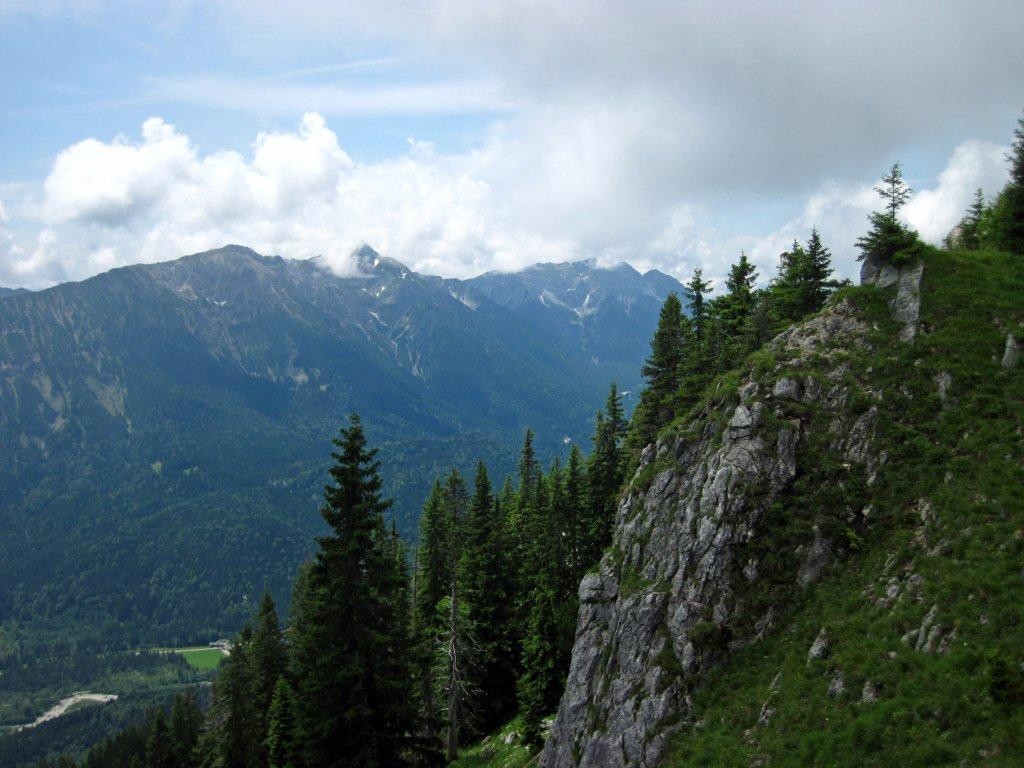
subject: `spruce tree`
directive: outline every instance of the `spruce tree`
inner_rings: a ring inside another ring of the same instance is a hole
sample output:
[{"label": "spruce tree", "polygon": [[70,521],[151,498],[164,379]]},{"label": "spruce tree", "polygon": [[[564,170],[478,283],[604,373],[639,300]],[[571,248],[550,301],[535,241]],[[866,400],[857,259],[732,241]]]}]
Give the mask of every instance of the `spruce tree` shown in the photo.
[{"label": "spruce tree", "polygon": [[559,671],[560,654],[560,614],[564,609],[563,598],[558,589],[558,573],[563,555],[560,526],[551,503],[559,503],[561,492],[552,481],[561,475],[556,462],[549,477],[539,476],[536,482],[536,489],[527,508],[526,533],[530,543],[527,562],[529,577],[522,645],[522,672],[517,683],[517,694],[524,741],[532,746],[540,742],[540,719],[555,707],[564,677]]},{"label": "spruce tree", "polygon": [[640,449],[653,440],[659,429],[670,421],[673,416],[679,391],[681,365],[684,354],[682,326],[683,322],[682,307],[678,297],[673,293],[666,298],[660,311],[658,324],[651,341],[651,353],[640,370],[647,381],[634,414],[630,443],[636,449]]},{"label": "spruce tree", "polygon": [[740,260],[731,266],[726,283],[727,293],[723,296],[720,306],[719,317],[727,334],[733,336],[742,332],[755,304],[754,284],[757,274],[755,267],[749,260],[745,252],[741,252]]},{"label": "spruce tree", "polygon": [[466,525],[465,545],[460,566],[466,610],[475,630],[477,649],[477,659],[472,687],[480,692],[477,709],[479,729],[486,732],[498,726],[512,714],[514,707],[514,665],[510,665],[508,567],[502,511],[498,500],[494,497],[485,464],[478,461],[474,478],[474,489]]},{"label": "spruce tree", "polygon": [[820,236],[816,228],[812,228],[806,251],[806,270],[805,277],[806,285],[800,310],[802,315],[812,314],[822,309],[828,297],[835,288],[830,250],[822,244]]},{"label": "spruce tree", "polygon": [[154,718],[151,724],[145,750],[145,762],[146,768],[176,768],[169,728],[163,707],[156,710]]},{"label": "spruce tree", "polygon": [[449,544],[451,521],[443,487],[436,478],[420,517],[420,540],[416,563],[417,568],[416,611],[416,622],[418,627],[433,627],[436,616],[436,607],[448,592],[448,580]]},{"label": "spruce tree", "polygon": [[[571,446],[565,472],[564,523],[566,534],[566,546],[571,584],[577,585],[591,563],[595,561],[593,551],[591,528],[596,527],[590,518],[598,515],[588,515],[590,508],[588,501],[588,485],[586,473],[586,462],[578,445]],[[620,456],[616,455],[617,462]]]},{"label": "spruce tree", "polygon": [[699,267],[694,270],[692,278],[685,286],[690,297],[690,305],[693,333],[698,344],[703,344],[706,319],[706,299],[711,287],[711,283],[702,279],[702,271]]},{"label": "spruce tree", "polygon": [[920,258],[922,252],[917,233],[903,225],[898,218],[898,212],[910,197],[912,191],[903,178],[901,166],[897,161],[882,179],[882,184],[874,189],[884,201],[884,209],[871,214],[869,231],[856,241],[857,246],[861,253],[860,258],[897,266],[912,262]]},{"label": "spruce tree", "polygon": [[1024,254],[1024,118],[1020,118],[1007,159],[1010,163],[1010,180],[997,197],[991,212],[991,243],[997,248],[1019,254]]},{"label": "spruce tree", "polygon": [[587,463],[587,485],[588,502],[577,575],[582,577],[582,572],[598,561],[603,551],[610,543],[618,492],[624,479],[625,464],[623,454],[623,444],[626,432],[621,400],[616,387],[613,383],[603,412],[599,412],[596,418],[592,452]]},{"label": "spruce tree", "polygon": [[287,653],[274,602],[269,593],[264,593],[259,609],[253,623],[252,633],[247,652],[248,660],[250,665],[251,707],[255,722],[251,732],[259,735],[258,751],[260,764],[266,762],[266,754],[262,744],[267,727],[267,719],[271,701],[278,679],[285,673],[287,664]]},{"label": "spruce tree", "polygon": [[299,768],[298,755],[298,746],[295,742],[295,707],[294,692],[285,678],[281,677],[276,681],[268,713],[268,725],[265,746],[268,768]]},{"label": "spruce tree", "polygon": [[805,290],[805,282],[807,271],[807,253],[799,242],[794,240],[790,250],[780,254],[779,261],[778,274],[771,287],[775,297],[775,305],[780,318],[790,321],[796,320],[801,316]]},{"label": "spruce tree", "polygon": [[406,573],[396,564],[394,536],[385,526],[383,516],[390,503],[380,497],[381,481],[374,451],[368,448],[359,417],[354,414],[338,439],[321,512],[332,533],[318,539],[319,549],[307,573],[297,603],[291,637],[291,662],[296,691],[295,726],[305,768],[325,768],[329,766],[397,766],[405,763],[415,725],[409,681],[412,677],[411,644],[405,619]]},{"label": "spruce tree", "polygon": [[976,190],[974,199],[960,223],[960,230],[957,245],[962,248],[969,250],[977,250],[981,244],[981,226],[986,210],[986,205],[983,192],[980,188]]},{"label": "spruce tree", "polygon": [[252,695],[254,689],[252,667],[249,657],[252,634],[251,625],[246,625],[235,639],[229,656],[221,663],[213,687],[206,728],[201,737],[198,749],[202,765],[208,768],[255,768],[260,765],[260,754],[262,735],[258,730],[258,719]]},{"label": "spruce tree", "polygon": [[172,705],[169,724],[171,748],[176,768],[190,768],[193,764],[193,759],[203,722],[203,714],[199,707],[195,690],[190,687],[181,692],[176,696]]}]

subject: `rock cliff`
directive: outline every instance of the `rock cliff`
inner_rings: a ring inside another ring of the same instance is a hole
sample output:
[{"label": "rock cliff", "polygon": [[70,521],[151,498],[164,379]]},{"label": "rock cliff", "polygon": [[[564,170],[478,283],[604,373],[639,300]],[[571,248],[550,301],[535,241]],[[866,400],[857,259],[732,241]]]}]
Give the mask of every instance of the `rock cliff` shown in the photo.
[{"label": "rock cliff", "polygon": [[[596,570],[581,581],[577,632],[566,689],[541,759],[541,766],[649,767],[657,765],[670,735],[684,722],[692,706],[690,694],[708,673],[735,651],[768,633],[786,596],[814,582],[845,544],[836,532],[864,526],[871,510],[862,506],[864,489],[874,482],[887,457],[874,440],[880,395],[866,374],[848,364],[851,350],[869,351],[877,333],[845,298],[780,335],[735,379],[726,379],[688,422],[645,449],[637,473],[619,505],[613,545]],[[890,304],[902,340],[911,341],[917,332],[922,266],[898,270],[867,264],[861,281],[898,289]],[[798,477],[815,478],[824,494],[820,508],[808,508],[806,493],[795,510],[793,486]]]}]

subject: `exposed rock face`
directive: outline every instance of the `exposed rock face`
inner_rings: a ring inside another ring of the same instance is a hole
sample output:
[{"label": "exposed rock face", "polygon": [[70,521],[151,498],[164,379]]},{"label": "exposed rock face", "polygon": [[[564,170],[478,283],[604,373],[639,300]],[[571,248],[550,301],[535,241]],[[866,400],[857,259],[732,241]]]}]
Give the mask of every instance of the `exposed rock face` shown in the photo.
[{"label": "exposed rock face", "polygon": [[816,638],[808,652],[808,662],[825,658],[828,654],[829,647],[826,630],[822,628]]},{"label": "exposed rock face", "polygon": [[897,286],[897,293],[890,303],[895,319],[902,324],[900,339],[906,342],[912,342],[917,335],[920,307],[920,290],[923,271],[923,262],[899,268],[867,259],[863,262],[860,276],[862,284],[872,284],[882,288]]},{"label": "exposed rock face", "polygon": [[1004,369],[1009,369],[1013,368],[1017,365],[1020,355],[1020,350],[1019,345],[1012,334],[1008,334],[1007,337],[1001,364]]},{"label": "exposed rock face", "polygon": [[[842,351],[867,345],[868,330],[851,305],[841,301],[818,316],[787,330],[770,344],[783,363],[769,376],[751,374],[734,390],[724,392],[698,416],[688,432],[643,451],[640,471],[653,463],[661,468],[647,489],[633,487],[619,503],[613,547],[596,572],[582,580],[576,639],[567,686],[540,763],[545,767],[586,766],[648,768],[657,765],[667,739],[690,710],[689,690],[733,651],[762,637],[772,624],[776,609],[755,599],[781,580],[793,590],[814,580],[831,559],[832,546],[818,529],[807,540],[792,572],[767,574],[747,552],[765,534],[769,509],[781,502],[797,473],[799,450],[809,438],[809,412],[818,412],[816,442],[870,481],[881,462],[873,444],[875,407],[854,412],[848,405],[856,388],[842,360]],[[799,372],[811,356],[817,357],[814,376]]]}]

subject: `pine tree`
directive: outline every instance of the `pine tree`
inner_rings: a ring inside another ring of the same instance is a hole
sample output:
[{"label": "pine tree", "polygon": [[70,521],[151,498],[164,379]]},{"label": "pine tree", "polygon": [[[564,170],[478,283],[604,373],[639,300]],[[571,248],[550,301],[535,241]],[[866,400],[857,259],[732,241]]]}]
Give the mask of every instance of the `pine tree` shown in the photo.
[{"label": "pine tree", "polygon": [[560,469],[556,462],[547,478],[538,476],[535,492],[528,507],[526,522],[527,534],[530,545],[528,552],[529,583],[526,616],[522,645],[522,672],[517,683],[517,693],[525,743],[535,745],[540,741],[540,719],[556,705],[564,675],[560,671],[560,613],[565,610],[564,600],[558,589],[558,572],[564,557],[562,538],[559,524],[554,513],[553,502],[558,504],[562,494],[555,484],[560,484]]},{"label": "pine tree", "polygon": [[[571,584],[577,585],[588,567],[596,560],[592,541],[594,537],[592,530],[598,527],[592,519],[598,515],[588,515],[588,486],[586,474],[585,460],[579,446],[575,444],[571,447],[565,473],[565,484],[564,503],[562,516],[564,521],[569,579]],[[616,451],[615,461],[621,466],[620,457]]]},{"label": "pine tree", "polygon": [[480,692],[477,709],[480,730],[487,732],[496,727],[512,714],[514,706],[514,665],[509,664],[511,653],[509,641],[508,567],[502,511],[498,500],[493,495],[486,467],[481,460],[477,465],[474,478],[474,489],[466,525],[465,545],[460,568],[462,575],[464,606],[475,630],[477,649],[477,660],[472,687]]},{"label": "pine tree", "polygon": [[830,250],[822,244],[817,228],[812,228],[806,251],[806,287],[800,309],[803,315],[812,314],[822,309],[828,297],[835,288]]},{"label": "pine tree", "polygon": [[458,569],[452,569],[449,596],[438,605],[438,623],[441,627],[436,636],[434,676],[437,687],[437,698],[442,704],[442,715],[445,725],[445,757],[449,762],[457,757],[461,733],[471,716],[471,706],[480,693],[475,686],[478,650],[474,634],[474,628],[466,606],[461,600],[461,585]]},{"label": "pine tree", "polygon": [[187,688],[176,696],[172,705],[169,728],[171,748],[176,768],[190,768],[193,764],[193,758],[203,722],[203,714],[199,707],[195,690],[191,688]]},{"label": "pine tree", "polygon": [[807,253],[799,242],[794,240],[790,250],[780,254],[777,278],[772,283],[771,289],[775,296],[777,312],[782,319],[790,321],[796,320],[801,316],[804,299],[804,283],[807,270]]},{"label": "pine tree", "polygon": [[622,408],[621,398],[618,394],[617,387],[613,384],[606,402],[605,411],[597,414],[593,439],[593,450],[587,464],[587,483],[588,503],[583,533],[583,544],[579,558],[577,575],[598,561],[605,547],[610,544],[618,493],[624,479],[625,464],[623,454],[623,444],[626,430]]},{"label": "pine tree", "polygon": [[723,325],[723,329],[729,336],[735,336],[742,332],[755,304],[754,285],[757,275],[755,267],[749,260],[745,252],[741,252],[740,260],[731,266],[726,283],[727,293],[723,296],[719,306],[718,316]]},{"label": "pine tree", "polygon": [[969,250],[977,250],[981,244],[981,226],[986,210],[986,205],[983,192],[980,188],[976,190],[974,199],[960,223],[960,230],[957,244],[962,248]]},{"label": "pine tree", "polygon": [[150,728],[145,750],[145,760],[146,768],[176,768],[169,728],[164,710],[160,707],[156,712]]},{"label": "pine tree", "polygon": [[280,677],[275,685],[268,713],[268,724],[265,744],[268,768],[299,768],[297,746],[295,742],[295,708],[294,693],[290,685],[284,677]]},{"label": "pine tree", "polygon": [[285,673],[287,664],[287,653],[274,602],[269,593],[264,593],[261,603],[254,621],[251,638],[247,651],[250,668],[249,674],[252,688],[250,695],[252,711],[255,721],[251,732],[259,735],[259,764],[266,763],[266,754],[263,748],[263,736],[266,732],[268,713],[275,687],[279,678]]},{"label": "pine tree", "polygon": [[296,690],[295,729],[306,768],[333,766],[391,766],[404,764],[416,726],[409,683],[412,676],[411,644],[405,619],[406,573],[396,564],[394,542],[382,519],[390,503],[380,497],[381,482],[374,450],[368,449],[360,420],[354,413],[336,441],[330,483],[325,487],[322,514],[332,533],[318,539],[319,549],[307,573],[297,602],[291,636],[291,661]]},{"label": "pine tree", "polygon": [[679,390],[681,366],[684,355],[682,306],[674,292],[667,297],[662,306],[657,327],[651,342],[651,353],[640,370],[647,381],[634,414],[630,444],[635,449],[639,450],[653,440],[659,429],[670,421],[673,415]]},{"label": "pine tree", "polygon": [[703,343],[705,330],[706,316],[706,299],[711,287],[711,282],[702,280],[702,271],[699,267],[694,270],[692,278],[685,286],[690,297],[690,305],[693,334],[698,344]]},{"label": "pine tree", "polygon": [[1024,118],[1020,118],[1007,159],[1010,163],[1010,180],[997,197],[992,207],[990,218],[991,230],[990,241],[993,246],[1013,253],[1024,254]]},{"label": "pine tree", "polygon": [[420,520],[420,540],[417,558],[416,623],[420,628],[433,627],[437,604],[447,595],[448,581],[449,543],[451,522],[444,489],[439,480],[436,479],[423,509]]},{"label": "pine tree", "polygon": [[260,765],[259,753],[263,735],[257,731],[257,716],[252,694],[254,689],[251,663],[249,657],[252,634],[251,626],[246,625],[236,638],[229,656],[221,663],[213,688],[205,732],[201,736],[198,751],[201,755],[201,764],[209,768],[255,768]]},{"label": "pine tree", "polygon": [[869,231],[856,242],[861,254],[860,258],[897,266],[917,260],[922,254],[921,245],[916,232],[904,226],[898,219],[898,212],[910,197],[912,191],[903,178],[901,167],[897,161],[882,179],[882,184],[874,189],[884,201],[884,209],[871,214]]},{"label": "pine tree", "polygon": [[680,327],[682,314],[682,306],[677,296],[673,292],[666,299],[660,312],[658,325],[651,343],[651,354],[642,366],[641,373],[646,378],[648,388],[659,403],[674,393],[678,385],[678,371],[683,352]]}]

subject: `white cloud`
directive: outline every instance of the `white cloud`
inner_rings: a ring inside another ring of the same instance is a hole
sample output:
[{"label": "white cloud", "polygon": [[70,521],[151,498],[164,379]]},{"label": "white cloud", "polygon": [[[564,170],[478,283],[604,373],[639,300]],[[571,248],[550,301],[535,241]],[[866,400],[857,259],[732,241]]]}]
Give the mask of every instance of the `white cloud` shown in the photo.
[{"label": "white cloud", "polygon": [[923,239],[934,244],[940,244],[942,240],[960,220],[973,199],[975,191],[980,188],[990,198],[1003,187],[1008,179],[1008,169],[1006,159],[1007,147],[988,142],[968,141],[957,147],[938,179],[938,186],[917,192],[907,204],[904,213],[906,221],[917,230]]},{"label": "white cloud", "polygon": [[[32,249],[20,250],[0,215],[0,278],[10,283],[36,285],[81,278],[118,265],[169,259],[237,241],[261,252],[300,258],[321,254],[339,274],[350,271],[349,253],[363,241],[423,272],[466,277],[491,269],[513,270],[534,262],[596,257],[604,263],[626,259],[641,269],[658,268],[685,279],[697,265],[718,285],[741,250],[746,250],[766,281],[774,275],[778,254],[816,226],[834,255],[839,276],[856,277],[854,241],[866,228],[868,214],[879,205],[871,184],[828,182],[807,197],[798,214],[774,231],[737,233],[716,228],[709,203],[680,203],[622,214],[608,198],[623,182],[614,157],[588,157],[577,176],[565,168],[560,188],[548,196],[534,174],[514,174],[512,167],[525,150],[500,129],[477,149],[455,155],[439,153],[432,143],[410,140],[407,154],[373,163],[355,163],[321,115],[307,112],[294,132],[259,133],[248,156],[232,151],[202,152],[187,136],[157,117],[144,122],[140,139],[84,140],[59,153],[43,186],[42,198],[21,208],[37,218],[41,230]],[[934,243],[960,218],[974,189],[980,185],[994,193],[1007,178],[1002,146],[969,140],[956,148],[933,188],[921,189],[906,208],[907,220]]]},{"label": "white cloud", "polygon": [[187,136],[157,117],[145,121],[139,141],[120,136],[109,142],[87,139],[59,153],[43,186],[42,199],[25,207],[47,233],[32,255],[5,255],[8,273],[35,284],[85,276],[120,264],[163,260],[237,241],[262,251],[300,258],[320,254],[340,273],[350,270],[348,255],[363,241],[419,270],[454,275],[476,274],[490,268],[515,269],[537,260],[583,256],[572,240],[547,237],[519,229],[509,222],[484,177],[495,159],[487,150],[452,156],[439,155],[430,143],[412,141],[407,155],[369,164],[355,164],[319,113],[306,113],[295,132],[259,133],[248,157],[230,150],[203,154]]}]

